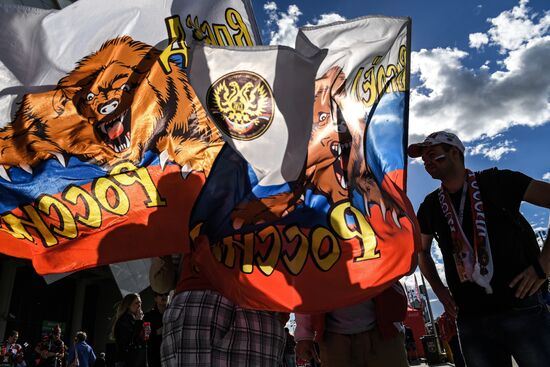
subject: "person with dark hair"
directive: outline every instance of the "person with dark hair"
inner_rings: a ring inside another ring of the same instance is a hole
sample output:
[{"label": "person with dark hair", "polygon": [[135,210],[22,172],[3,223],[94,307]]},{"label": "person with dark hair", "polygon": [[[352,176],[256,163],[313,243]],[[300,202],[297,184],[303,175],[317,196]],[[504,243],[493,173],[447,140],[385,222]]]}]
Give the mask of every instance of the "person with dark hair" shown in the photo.
[{"label": "person with dark hair", "polygon": [[37,365],[47,367],[62,367],[65,356],[65,345],[61,337],[61,327],[57,324],[52,330],[51,334],[43,337],[36,347],[35,350],[40,357]]},{"label": "person with dark hair", "polygon": [[162,339],[162,325],[163,327],[162,317],[167,306],[168,298],[168,293],[158,293],[154,292],[154,299],[155,303],[152,310],[145,313],[143,320],[150,323],[150,335],[147,341],[147,353],[148,367],[161,367],[161,362],[160,351]]},{"label": "person with dark hair", "polygon": [[116,346],[116,367],[146,367],[145,332],[143,326],[143,313],[141,307],[141,299],[139,295],[135,293],[131,293],[126,295],[118,305],[114,319],[112,335],[113,334]]},{"label": "person with dark hair", "polygon": [[10,367],[25,366],[24,358],[23,349],[21,345],[17,343],[19,335],[18,331],[12,330],[8,335],[7,340],[1,343],[0,349],[0,367]]},{"label": "person with dark hair", "polygon": [[[74,341],[75,341],[74,347],[69,350],[69,357],[68,355],[69,366],[72,363],[81,367],[89,367],[93,366],[96,360],[96,356],[94,352],[92,347],[86,342],[87,338],[87,334],[83,331],[78,331],[76,334]],[[74,363],[76,358],[78,358],[78,364]]]},{"label": "person with dark hair", "polygon": [[[441,187],[426,196],[417,213],[422,237],[422,246],[419,256],[419,267],[450,317],[456,318],[460,344],[467,367],[512,366],[512,356],[521,367],[550,366],[550,314],[544,303],[541,289],[550,274],[550,246],[545,245],[541,253],[533,229],[519,211],[522,200],[550,209],[550,183],[534,180],[522,173],[494,168],[475,173],[465,168],[464,145],[455,134],[441,131],[430,134],[422,143],[409,145],[408,153],[411,158],[421,157],[426,171],[432,178],[441,181]],[[448,290],[442,282],[431,255],[431,244],[435,237],[442,252]]]}]

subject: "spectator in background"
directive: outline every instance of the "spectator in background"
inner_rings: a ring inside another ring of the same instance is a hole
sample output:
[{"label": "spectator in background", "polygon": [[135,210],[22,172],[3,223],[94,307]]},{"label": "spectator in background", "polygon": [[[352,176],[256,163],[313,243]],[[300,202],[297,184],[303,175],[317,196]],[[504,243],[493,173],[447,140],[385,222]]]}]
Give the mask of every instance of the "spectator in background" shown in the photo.
[{"label": "spectator in background", "polygon": [[[296,314],[297,326],[295,332],[296,344],[296,353],[301,360],[320,362],[323,367],[359,366],[380,367],[408,367],[405,347],[404,330],[402,323],[406,316],[407,304],[405,293],[400,283],[396,282],[383,292],[371,300],[355,305],[336,310],[326,314],[307,315],[303,314]],[[320,359],[314,346],[314,341],[318,341],[320,348]]]},{"label": "spectator in background", "polygon": [[162,327],[163,325],[162,318],[167,306],[168,298],[168,293],[158,293],[154,292],[154,303],[153,309],[145,313],[143,320],[150,323],[151,332],[147,344],[147,358],[149,367],[161,367],[160,349],[162,340]]},{"label": "spectator in background", "polygon": [[62,367],[65,356],[65,345],[61,338],[61,329],[59,325],[56,325],[52,330],[51,334],[47,336],[44,336],[41,342],[39,342],[35,349],[36,353],[41,357],[36,365],[43,367]]},{"label": "spectator in background", "polygon": [[139,295],[135,293],[130,293],[125,296],[118,306],[115,315],[112,333],[114,337],[116,346],[116,355],[115,359],[117,367],[142,367],[146,366],[146,356],[143,323],[143,313],[141,307],[141,300]]},{"label": "spectator in background", "polygon": [[94,367],[106,367],[106,357],[104,352],[100,352],[95,362]]},{"label": "spectator in background", "polygon": [[18,331],[14,330],[8,334],[7,340],[2,343],[0,347],[0,367],[14,367],[25,366],[23,350],[22,346],[17,343],[19,335]]},{"label": "spectator in background", "polygon": [[417,363],[418,365],[418,355],[416,347],[416,342],[414,338],[414,334],[412,329],[410,327],[406,326],[405,327],[405,347],[407,352],[407,356],[409,363]]},{"label": "spectator in background", "polygon": [[465,363],[463,359],[459,341],[457,331],[456,323],[454,318],[450,316],[447,312],[444,312],[438,319],[437,323],[440,335],[443,340],[449,347],[451,351],[452,355],[452,361],[456,367],[465,367]]},{"label": "spectator in background", "polygon": [[78,360],[78,366],[83,367],[89,367],[93,366],[96,360],[96,356],[91,346],[86,343],[87,338],[87,334],[82,331],[77,331],[75,338],[75,343],[74,347],[69,350],[69,355],[68,359],[69,363],[73,363],[76,357]]},{"label": "spectator in background", "polygon": [[289,330],[286,326],[285,328],[286,338],[285,344],[284,359],[284,366],[287,367],[296,367],[296,353],[295,349],[296,343],[292,334],[290,334]]}]

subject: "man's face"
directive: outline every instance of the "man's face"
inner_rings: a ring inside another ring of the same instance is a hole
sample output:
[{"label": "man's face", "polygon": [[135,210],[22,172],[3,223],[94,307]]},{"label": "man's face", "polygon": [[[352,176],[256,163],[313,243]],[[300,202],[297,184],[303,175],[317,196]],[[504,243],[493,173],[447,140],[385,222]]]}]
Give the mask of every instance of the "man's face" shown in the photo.
[{"label": "man's face", "polygon": [[443,179],[446,175],[452,171],[454,166],[451,160],[451,150],[446,152],[441,145],[434,145],[436,146],[427,147],[423,152],[421,157],[424,164],[425,169],[430,176],[435,179]]},{"label": "man's face", "polygon": [[54,331],[52,335],[53,335],[54,340],[60,340],[61,336],[61,332],[57,331]]},{"label": "man's face", "polygon": [[132,314],[136,315],[141,312],[141,305],[142,303],[140,298],[138,296],[132,303],[129,308],[129,310]]},{"label": "man's face", "polygon": [[8,337],[8,340],[10,344],[16,343],[18,339],[18,334],[15,334],[15,335]]},{"label": "man's face", "polygon": [[168,299],[168,294],[157,294],[154,299],[156,303],[157,307],[157,308],[162,309],[166,308],[167,303]]}]

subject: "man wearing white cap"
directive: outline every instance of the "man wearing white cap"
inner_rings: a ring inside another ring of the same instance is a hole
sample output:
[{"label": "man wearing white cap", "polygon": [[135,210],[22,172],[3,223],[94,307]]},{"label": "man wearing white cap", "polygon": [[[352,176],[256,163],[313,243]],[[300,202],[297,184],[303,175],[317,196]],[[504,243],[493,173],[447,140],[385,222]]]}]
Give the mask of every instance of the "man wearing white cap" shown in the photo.
[{"label": "man wearing white cap", "polygon": [[[550,209],[550,184],[535,180],[521,173],[507,170],[491,169],[474,173],[464,167],[464,146],[456,135],[443,131],[430,134],[423,142],[408,146],[409,157],[422,157],[426,171],[434,178],[441,181],[441,187],[426,196],[417,213],[422,235],[422,248],[419,254],[419,266],[448,313],[457,317],[457,325],[464,358],[468,367],[512,367],[511,356],[522,366],[550,366],[550,312],[544,307],[542,289],[550,273],[550,246],[545,246],[541,253],[532,228],[518,210],[523,200]],[[433,237],[437,240],[442,253],[449,290],[442,284],[430,252]]]}]

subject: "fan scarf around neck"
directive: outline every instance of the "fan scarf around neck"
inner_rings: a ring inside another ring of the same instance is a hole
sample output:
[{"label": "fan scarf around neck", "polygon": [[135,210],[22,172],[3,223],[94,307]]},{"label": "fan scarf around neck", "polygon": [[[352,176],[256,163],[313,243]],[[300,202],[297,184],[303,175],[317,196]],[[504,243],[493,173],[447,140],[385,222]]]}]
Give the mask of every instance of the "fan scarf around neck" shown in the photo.
[{"label": "fan scarf around neck", "polygon": [[[462,191],[462,195],[458,217],[448,192],[442,185],[439,189],[438,194],[439,202],[450,229],[453,247],[453,255],[458,275],[461,282],[470,281],[474,282],[485,289],[487,294],[492,294],[492,289],[490,283],[494,272],[493,263],[485,217],[483,202],[477,181],[474,173],[466,169],[466,177]],[[473,247],[462,229],[465,200],[467,193],[470,197],[470,208],[472,212],[473,230]]]}]

